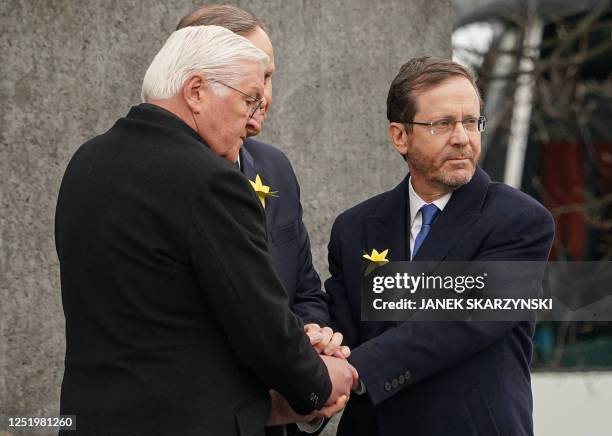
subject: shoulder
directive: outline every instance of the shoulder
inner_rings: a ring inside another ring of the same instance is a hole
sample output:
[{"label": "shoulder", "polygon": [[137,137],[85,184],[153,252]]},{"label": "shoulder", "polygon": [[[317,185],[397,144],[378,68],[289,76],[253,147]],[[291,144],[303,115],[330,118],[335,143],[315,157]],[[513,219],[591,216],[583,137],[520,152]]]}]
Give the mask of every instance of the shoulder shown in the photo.
[{"label": "shoulder", "polygon": [[473,239],[479,242],[479,251],[477,255],[480,260],[529,260],[538,261],[547,259],[554,236],[555,229],[553,217],[547,209],[532,197],[516,189],[502,183],[491,183],[483,206],[481,217],[474,229]]},{"label": "shoulder", "polygon": [[148,122],[127,117],[121,119],[107,132],[85,146],[96,150],[96,154],[103,154],[106,161],[121,161],[128,168],[134,168],[134,171],[141,171],[143,175],[153,183],[163,185],[176,192],[181,192],[185,195],[196,194],[202,184],[214,182],[218,180],[230,183],[240,181],[240,172],[227,161],[213,152],[204,142],[183,130],[164,123]]},{"label": "shoulder", "polygon": [[381,205],[385,203],[389,195],[389,191],[374,196],[346,210],[338,216],[337,220],[344,221],[352,221],[362,219],[370,215],[380,208]]},{"label": "shoulder", "polygon": [[488,215],[502,219],[506,219],[518,216],[526,217],[531,216],[546,221],[552,222],[552,216],[548,210],[540,203],[532,197],[525,193],[517,189],[503,183],[491,182],[488,189],[483,210],[483,215]]},{"label": "shoulder", "polygon": [[287,156],[279,148],[264,142],[251,138],[247,138],[244,143],[243,146],[253,157],[256,162],[271,162],[275,165],[280,165],[287,166],[293,172],[291,164]]},{"label": "shoulder", "polygon": [[276,201],[277,205],[282,205],[289,206],[289,209],[282,209],[296,211],[299,209],[300,187],[294,170],[287,156],[279,149],[269,144],[250,138],[243,143],[243,152],[242,157],[251,165],[253,170],[264,178],[273,189],[279,191],[279,197]]},{"label": "shoulder", "polygon": [[332,237],[344,233],[348,231],[353,232],[357,229],[362,228],[367,218],[374,215],[379,211],[388,208],[386,207],[393,191],[386,191],[368,199],[346,210],[337,216],[332,226]]}]

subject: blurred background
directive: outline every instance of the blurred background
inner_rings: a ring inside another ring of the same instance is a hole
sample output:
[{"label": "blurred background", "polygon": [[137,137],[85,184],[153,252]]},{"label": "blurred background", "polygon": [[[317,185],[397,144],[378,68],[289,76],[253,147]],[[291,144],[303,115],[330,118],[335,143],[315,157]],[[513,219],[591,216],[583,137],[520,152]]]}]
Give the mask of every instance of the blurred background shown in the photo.
[{"label": "blurred background", "polygon": [[[452,44],[454,59],[473,69],[485,98],[485,113],[489,119],[484,139],[482,165],[494,180],[503,181],[528,193],[545,205],[555,217],[556,232],[551,261],[610,261],[612,256],[612,14],[609,1],[582,1],[550,0],[528,1],[498,0],[488,1],[452,0],[454,10]],[[537,435],[595,435],[612,434],[612,419],[608,413],[612,401],[612,322],[543,322],[538,324],[535,336],[535,353],[533,362],[534,418]]]}]

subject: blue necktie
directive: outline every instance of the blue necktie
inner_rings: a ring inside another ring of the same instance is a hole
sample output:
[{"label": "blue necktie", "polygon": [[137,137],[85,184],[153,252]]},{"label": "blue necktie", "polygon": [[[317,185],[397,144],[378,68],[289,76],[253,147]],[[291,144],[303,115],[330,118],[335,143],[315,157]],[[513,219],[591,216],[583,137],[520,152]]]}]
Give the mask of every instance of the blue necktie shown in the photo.
[{"label": "blue necktie", "polygon": [[421,229],[416,238],[414,243],[412,259],[415,257],[422,244],[431,230],[431,226],[436,217],[440,211],[435,204],[428,204],[423,206],[422,206],[420,210],[422,214],[422,225]]}]

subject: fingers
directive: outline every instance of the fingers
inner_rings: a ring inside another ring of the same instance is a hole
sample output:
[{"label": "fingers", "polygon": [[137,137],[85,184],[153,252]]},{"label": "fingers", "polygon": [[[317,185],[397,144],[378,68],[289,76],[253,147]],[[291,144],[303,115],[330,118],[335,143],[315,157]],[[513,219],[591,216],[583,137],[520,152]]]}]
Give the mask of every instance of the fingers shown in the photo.
[{"label": "fingers", "polygon": [[321,341],[314,346],[319,354],[323,353],[325,349],[330,342],[332,338],[334,333],[332,329],[328,327],[324,327],[320,329],[321,339]]},{"label": "fingers", "polygon": [[316,348],[318,349],[319,353],[322,353],[330,342],[332,338],[334,333],[332,329],[328,327],[324,327],[320,330],[322,337],[321,342],[318,344]]},{"label": "fingers", "polygon": [[319,325],[318,324],[310,323],[312,324],[307,324],[304,326],[304,330],[307,336],[309,337],[311,345],[316,345],[322,342],[323,336],[321,333],[321,329]]},{"label": "fingers", "polygon": [[326,406],[319,410],[317,410],[313,413],[315,417],[331,418],[334,415],[344,409],[348,401],[348,396],[342,394],[335,403],[331,405]]},{"label": "fingers", "polygon": [[304,332],[308,335],[310,342],[320,355],[321,354],[346,359],[350,356],[351,352],[348,346],[342,346],[343,336],[341,332],[335,332],[329,327],[325,327],[321,328],[318,324],[312,323],[304,325]]},{"label": "fingers", "polygon": [[297,422],[308,422],[316,418],[330,418],[337,413],[344,409],[348,401],[348,395],[343,395],[339,396],[335,403],[325,406],[321,410],[316,410],[307,415],[300,415],[295,412],[283,396],[276,391],[270,389],[269,393],[271,401],[271,413],[267,425],[270,426],[284,425]]},{"label": "fingers", "polygon": [[309,323],[304,325],[304,330],[307,334],[310,331],[316,331],[318,332],[321,328],[318,324],[314,323]]},{"label": "fingers", "polygon": [[356,368],[351,365],[349,365],[351,369],[351,371],[353,378],[352,390],[359,390],[359,389],[361,385],[359,375],[356,369]]},{"label": "fingers", "polygon": [[347,358],[350,357],[351,353],[351,351],[349,347],[347,346],[342,346],[339,351],[345,359],[349,359]]},{"label": "fingers", "polygon": [[338,332],[334,332],[336,333],[333,333],[330,340],[323,350],[323,354],[329,355],[333,355],[338,351],[339,351],[342,344],[343,339],[343,335]]},{"label": "fingers", "polygon": [[349,364],[349,366],[353,380],[358,379],[359,379],[359,375],[355,367]]}]

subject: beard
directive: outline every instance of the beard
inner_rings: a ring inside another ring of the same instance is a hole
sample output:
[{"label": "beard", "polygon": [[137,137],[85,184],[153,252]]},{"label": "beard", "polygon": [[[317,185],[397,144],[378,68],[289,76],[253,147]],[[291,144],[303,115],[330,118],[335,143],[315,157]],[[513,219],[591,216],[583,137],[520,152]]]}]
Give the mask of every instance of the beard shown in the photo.
[{"label": "beard", "polygon": [[[433,186],[435,186],[445,191],[454,190],[470,182],[474,174],[479,155],[474,160],[474,154],[471,148],[467,147],[460,151],[452,150],[439,157],[442,163],[441,165],[436,165],[436,159],[426,155],[417,148],[413,148],[408,151],[406,157],[409,164],[411,173],[418,173]],[[456,159],[458,158],[465,158],[468,162],[446,163],[450,159]]]}]

